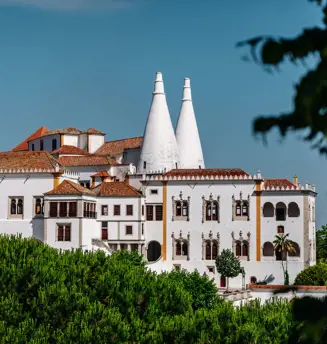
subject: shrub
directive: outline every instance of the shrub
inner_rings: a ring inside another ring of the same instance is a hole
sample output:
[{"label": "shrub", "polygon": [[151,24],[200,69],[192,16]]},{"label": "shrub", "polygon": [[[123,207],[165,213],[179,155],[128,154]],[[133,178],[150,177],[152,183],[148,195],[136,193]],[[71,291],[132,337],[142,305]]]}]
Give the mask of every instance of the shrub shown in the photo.
[{"label": "shrub", "polygon": [[307,268],[300,272],[297,276],[294,283],[295,285],[299,285],[320,286],[325,286],[325,283],[327,279],[327,264],[323,263],[321,263]]}]

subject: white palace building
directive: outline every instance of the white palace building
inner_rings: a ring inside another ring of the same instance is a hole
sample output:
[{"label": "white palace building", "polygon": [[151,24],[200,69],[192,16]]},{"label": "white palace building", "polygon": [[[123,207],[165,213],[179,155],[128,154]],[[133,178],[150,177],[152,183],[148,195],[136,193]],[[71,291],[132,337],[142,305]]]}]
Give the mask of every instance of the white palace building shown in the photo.
[{"label": "white palace building", "polygon": [[[43,126],[11,151],[0,153],[0,233],[21,234],[25,237],[34,237],[47,244],[59,249],[82,248],[88,250],[100,249],[110,253],[117,250],[135,250],[141,253],[149,263],[149,268],[159,271],[184,268],[190,271],[196,269],[214,278],[218,285],[225,286],[225,278],[215,272],[215,258],[225,248],[232,249],[240,259],[245,272],[246,283],[262,280],[267,275],[273,274],[277,283],[282,283],[281,253],[275,252],[272,243],[277,233],[289,233],[289,238],[293,241],[296,252],[286,257],[291,281],[303,268],[315,264],[315,187],[309,184],[301,185],[295,176],[292,181],[285,179],[265,179],[260,171],[252,175],[239,168],[205,168],[202,150],[191,96],[190,79],[185,79],[182,102],[177,127],[174,131],[169,112],[161,73],[157,73],[151,105],[143,137],[138,137],[106,142],[104,133],[95,129],[81,130],[74,128],[49,130]],[[230,281],[231,286],[240,287],[241,276]]]}]

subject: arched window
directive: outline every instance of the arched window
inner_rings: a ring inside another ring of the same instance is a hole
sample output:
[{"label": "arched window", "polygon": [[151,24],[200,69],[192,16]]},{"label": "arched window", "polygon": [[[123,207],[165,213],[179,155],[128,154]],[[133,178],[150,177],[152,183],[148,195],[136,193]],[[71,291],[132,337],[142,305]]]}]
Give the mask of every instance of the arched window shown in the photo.
[{"label": "arched window", "polygon": [[215,241],[213,241],[212,248],[212,260],[215,260],[217,258],[218,254],[218,243]]},{"label": "arched window", "polygon": [[250,283],[253,284],[257,283],[257,278],[255,276],[251,276],[250,279]]},{"label": "arched window", "polygon": [[17,214],[22,215],[23,213],[23,201],[22,199],[18,199],[17,206]]},{"label": "arched window", "polygon": [[274,215],[274,207],[272,203],[268,202],[266,202],[263,207],[263,216],[266,217],[273,217]]},{"label": "arched window", "polygon": [[15,215],[17,213],[16,206],[16,201],[17,200],[13,199],[11,201],[11,206],[10,210],[11,209],[10,213],[11,215]]},{"label": "arched window", "polygon": [[248,243],[245,241],[243,241],[242,250],[242,256],[244,257],[248,257]]},{"label": "arched window", "polygon": [[288,208],[288,216],[291,217],[299,217],[300,215],[300,210],[298,204],[294,202],[290,202],[292,203],[289,203]]},{"label": "arched window", "polygon": [[241,202],[239,201],[237,201],[236,204],[236,216],[241,216],[242,212]]},{"label": "arched window", "polygon": [[287,254],[291,257],[300,257],[300,249],[299,245],[295,242],[293,240],[292,244],[294,251],[291,251]]},{"label": "arched window", "polygon": [[276,249],[275,251],[276,259],[277,261],[281,261],[281,260],[285,261],[286,259],[286,252],[284,251],[279,251],[279,249]]},{"label": "arched window", "polygon": [[188,256],[188,243],[187,241],[183,241],[182,250],[182,256]]},{"label": "arched window", "polygon": [[180,201],[176,201],[176,216],[178,217],[182,216],[182,202]]},{"label": "arched window", "polygon": [[235,245],[235,253],[237,257],[240,257],[242,254],[241,248],[241,244],[238,240]]},{"label": "arched window", "polygon": [[248,202],[244,201],[242,205],[242,216],[248,216]]},{"label": "arched window", "polygon": [[217,221],[218,217],[218,202],[214,201],[207,201],[206,204],[206,221]]},{"label": "arched window", "polygon": [[43,214],[43,206],[41,198],[36,198],[35,201],[35,214],[38,215]]},{"label": "arched window", "polygon": [[272,256],[273,258],[274,254],[274,248],[272,243],[270,242],[265,242],[263,246],[263,256]]},{"label": "arched window", "polygon": [[183,201],[182,206],[182,215],[183,217],[187,217],[188,215],[188,203],[187,201]]},{"label": "arched window", "polygon": [[286,205],[282,202],[278,202],[276,206],[276,220],[279,221],[285,221],[286,219]]},{"label": "arched window", "polygon": [[149,262],[153,262],[158,260],[161,256],[161,246],[159,242],[155,241],[151,241],[148,246],[147,253],[147,259]]},{"label": "arched window", "polygon": [[176,256],[180,256],[181,255],[182,247],[181,242],[178,241],[176,244]]},{"label": "arched window", "polygon": [[206,241],[206,260],[211,260],[211,245],[210,241]]}]

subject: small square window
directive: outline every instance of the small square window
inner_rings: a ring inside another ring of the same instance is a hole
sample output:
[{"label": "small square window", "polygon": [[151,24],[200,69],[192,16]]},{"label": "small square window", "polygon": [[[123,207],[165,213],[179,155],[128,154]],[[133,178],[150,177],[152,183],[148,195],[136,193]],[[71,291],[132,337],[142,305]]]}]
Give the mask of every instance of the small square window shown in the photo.
[{"label": "small square window", "polygon": [[158,195],[158,189],[151,189],[150,192],[151,195]]},{"label": "small square window", "polygon": [[133,233],[133,227],[131,226],[127,226],[125,227],[126,229],[126,235],[132,235]]},{"label": "small square window", "polygon": [[126,215],[128,216],[132,216],[133,214],[133,205],[126,205]]},{"label": "small square window", "polygon": [[119,216],[120,214],[120,205],[114,205],[114,214],[115,216]]},{"label": "small square window", "polygon": [[71,225],[67,224],[57,224],[57,241],[71,241]]},{"label": "small square window", "polygon": [[102,205],[101,208],[101,215],[106,216],[108,215],[108,205]]},{"label": "small square window", "polygon": [[209,266],[207,267],[209,272],[211,273],[215,273],[215,269],[214,266]]}]

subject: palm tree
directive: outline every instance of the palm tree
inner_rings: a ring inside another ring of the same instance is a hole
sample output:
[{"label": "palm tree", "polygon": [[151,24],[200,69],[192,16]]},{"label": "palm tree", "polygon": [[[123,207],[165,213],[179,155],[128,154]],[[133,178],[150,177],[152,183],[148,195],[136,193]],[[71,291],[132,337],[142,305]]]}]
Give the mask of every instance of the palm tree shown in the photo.
[{"label": "palm tree", "polygon": [[[289,284],[288,278],[287,261],[287,254],[293,252],[295,252],[295,248],[293,247],[293,243],[289,238],[288,240],[289,234],[289,233],[285,234],[281,233],[282,234],[276,234],[274,242],[273,240],[274,248],[276,251],[281,252],[281,260],[284,277],[284,284],[287,285]],[[285,267],[284,264],[284,257],[286,262]]]}]

